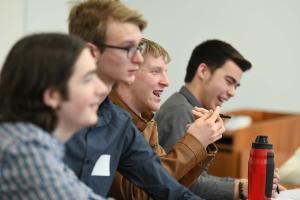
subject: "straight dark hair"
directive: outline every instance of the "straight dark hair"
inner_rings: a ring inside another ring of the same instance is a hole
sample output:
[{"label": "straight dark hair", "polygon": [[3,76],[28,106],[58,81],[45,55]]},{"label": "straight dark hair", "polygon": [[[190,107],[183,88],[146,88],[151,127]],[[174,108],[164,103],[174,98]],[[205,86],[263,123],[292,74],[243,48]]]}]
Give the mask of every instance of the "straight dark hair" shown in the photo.
[{"label": "straight dark hair", "polygon": [[65,100],[68,98],[68,91],[67,89],[68,81],[74,70],[74,64],[85,46],[84,42],[74,36],[69,36],[65,34],[55,33],[42,33],[28,36],[21,39],[11,49],[4,63],[0,77],[0,122],[30,122],[40,127],[49,132],[53,131],[57,124],[57,118],[55,110],[45,104],[43,98],[45,90],[49,88],[57,90]]},{"label": "straight dark hair", "polygon": [[202,43],[195,47],[190,58],[188,65],[186,70],[185,83],[188,83],[192,81],[194,77],[199,65],[202,63],[206,64],[212,73],[217,69],[223,66],[226,61],[230,60],[237,64],[243,72],[250,69],[252,65],[249,61],[244,58],[234,47],[227,43],[223,41],[214,39],[215,40],[208,40]]}]

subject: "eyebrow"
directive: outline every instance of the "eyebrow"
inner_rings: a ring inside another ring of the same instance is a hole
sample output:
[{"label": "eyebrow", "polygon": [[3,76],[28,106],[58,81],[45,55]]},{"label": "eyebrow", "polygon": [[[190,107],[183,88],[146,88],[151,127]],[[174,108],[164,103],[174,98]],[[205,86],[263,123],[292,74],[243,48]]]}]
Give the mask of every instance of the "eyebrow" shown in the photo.
[{"label": "eyebrow", "polygon": [[162,71],[162,68],[159,66],[151,66],[150,69],[158,69]]},{"label": "eyebrow", "polygon": [[226,78],[230,79],[238,88],[240,86],[240,82],[239,84],[236,79],[229,75],[226,75]]},{"label": "eyebrow", "polygon": [[134,41],[125,41],[121,43],[120,44],[120,45],[129,46],[137,46],[141,43],[140,42],[136,45]]},{"label": "eyebrow", "polygon": [[168,69],[164,69],[163,67],[159,66],[151,66],[150,65],[149,70],[158,70],[162,72],[168,72]]}]

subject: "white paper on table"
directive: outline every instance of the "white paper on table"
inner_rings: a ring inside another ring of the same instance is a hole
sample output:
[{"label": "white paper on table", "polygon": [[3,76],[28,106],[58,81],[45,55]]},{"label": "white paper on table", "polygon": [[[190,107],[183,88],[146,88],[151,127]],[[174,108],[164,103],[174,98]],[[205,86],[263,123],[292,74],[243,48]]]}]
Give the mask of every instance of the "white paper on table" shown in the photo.
[{"label": "white paper on table", "polygon": [[274,200],[300,200],[300,188],[298,189],[294,189],[281,191],[277,198],[273,199]]}]

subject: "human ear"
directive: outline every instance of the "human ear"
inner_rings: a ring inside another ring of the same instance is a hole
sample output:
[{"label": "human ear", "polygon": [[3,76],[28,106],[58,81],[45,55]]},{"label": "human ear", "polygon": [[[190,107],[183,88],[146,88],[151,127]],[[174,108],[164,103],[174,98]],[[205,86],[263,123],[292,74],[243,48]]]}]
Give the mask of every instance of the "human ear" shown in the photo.
[{"label": "human ear", "polygon": [[92,43],[88,42],[89,43],[86,43],[87,48],[89,49],[91,54],[94,58],[98,58],[100,52],[99,51],[98,47]]},{"label": "human ear", "polygon": [[58,109],[61,101],[61,96],[57,89],[51,88],[49,88],[45,90],[43,96],[43,100],[45,104],[55,110]]},{"label": "human ear", "polygon": [[197,69],[197,77],[198,77],[202,80],[206,79],[207,76],[210,72],[208,66],[204,63],[200,63]]}]

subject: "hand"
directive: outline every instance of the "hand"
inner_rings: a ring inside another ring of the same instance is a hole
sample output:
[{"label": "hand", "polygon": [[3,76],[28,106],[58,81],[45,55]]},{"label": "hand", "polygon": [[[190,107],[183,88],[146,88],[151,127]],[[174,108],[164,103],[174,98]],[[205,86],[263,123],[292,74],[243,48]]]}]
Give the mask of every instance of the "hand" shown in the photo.
[{"label": "hand", "polygon": [[[243,178],[241,179],[235,179],[235,185],[234,194],[234,198],[232,199],[237,200],[244,199],[248,199],[248,180]],[[244,197],[245,198],[240,198],[240,197]],[[243,194],[240,194],[241,193]]]},{"label": "hand", "polygon": [[224,124],[223,120],[219,117],[220,108],[219,106],[213,111],[208,111],[202,108],[195,108],[192,112],[196,119],[193,123],[189,124],[188,127],[187,132],[195,137],[201,142],[205,149],[209,144],[210,144],[214,142],[222,137],[222,134],[225,130]]},{"label": "hand", "polygon": [[[194,115],[195,119],[197,119],[201,117],[205,114],[209,112],[209,111],[203,108],[198,107],[194,107],[193,111],[192,109],[192,114]],[[218,117],[217,121],[219,120],[223,121],[221,117],[218,115]]]},{"label": "hand", "polygon": [[278,191],[277,191],[279,188],[279,192],[285,190],[286,190],[286,188],[279,184],[280,178],[278,171],[278,168],[275,168],[274,171],[273,183],[272,194],[272,198],[274,198],[278,195]]},{"label": "hand", "polygon": [[[209,113],[209,111],[203,108],[199,107],[196,106],[192,111],[192,113],[195,119],[201,118],[202,117],[207,113]],[[190,127],[192,123],[188,123],[187,125],[186,123],[186,130]]]},{"label": "hand", "polygon": [[197,119],[203,117],[204,114],[205,116],[205,114],[210,112],[206,109],[199,107],[194,107],[194,110],[193,108],[192,113],[195,119]]}]

